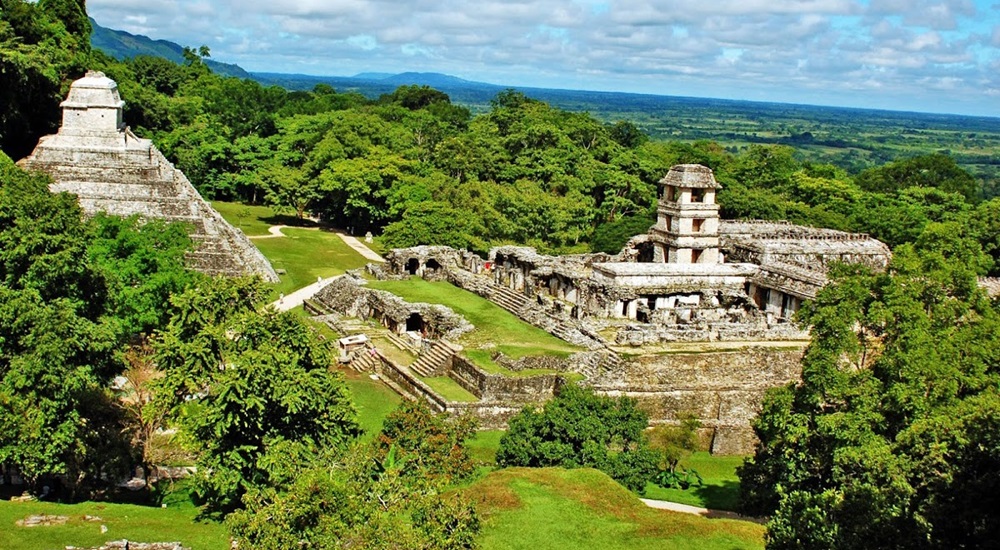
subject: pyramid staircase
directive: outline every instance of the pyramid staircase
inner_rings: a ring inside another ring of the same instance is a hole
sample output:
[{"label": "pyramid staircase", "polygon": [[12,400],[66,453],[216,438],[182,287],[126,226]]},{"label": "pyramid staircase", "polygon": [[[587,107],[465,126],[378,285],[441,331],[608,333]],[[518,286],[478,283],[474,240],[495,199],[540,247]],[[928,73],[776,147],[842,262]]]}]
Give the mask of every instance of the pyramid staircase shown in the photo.
[{"label": "pyramid staircase", "polygon": [[211,275],[236,276],[255,273],[272,282],[279,280],[268,262],[243,233],[231,226],[205,202],[181,171],[176,169],[149,141],[134,138],[131,145],[118,149],[48,147],[44,139],[30,157],[21,162],[22,167],[45,172],[53,178],[50,188],[53,192],[68,192],[77,195],[82,209],[90,216],[100,211],[119,216],[137,215],[144,219],[156,219],[186,224],[195,247],[187,256],[188,266]]},{"label": "pyramid staircase", "polygon": [[421,354],[415,362],[410,365],[410,369],[422,377],[429,377],[438,376],[444,373],[449,365],[452,359],[461,348],[442,340],[437,340],[428,350]]}]

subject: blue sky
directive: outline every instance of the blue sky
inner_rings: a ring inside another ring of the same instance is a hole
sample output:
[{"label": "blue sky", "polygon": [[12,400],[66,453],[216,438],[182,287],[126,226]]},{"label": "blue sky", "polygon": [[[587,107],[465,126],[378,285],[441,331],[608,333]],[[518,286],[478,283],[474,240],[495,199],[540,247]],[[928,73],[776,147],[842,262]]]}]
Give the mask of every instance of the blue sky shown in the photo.
[{"label": "blue sky", "polygon": [[495,84],[646,93],[1000,116],[1000,0],[265,0],[88,0],[88,11],[101,25],[193,46],[208,45],[215,60],[238,63],[247,70],[347,76],[362,72],[439,72]]}]

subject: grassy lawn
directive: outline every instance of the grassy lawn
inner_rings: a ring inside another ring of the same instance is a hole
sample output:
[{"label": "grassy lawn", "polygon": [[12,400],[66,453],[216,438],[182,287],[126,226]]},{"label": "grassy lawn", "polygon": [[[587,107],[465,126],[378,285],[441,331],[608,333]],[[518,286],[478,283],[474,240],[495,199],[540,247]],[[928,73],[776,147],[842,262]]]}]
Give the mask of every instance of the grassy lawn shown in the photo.
[{"label": "grassy lawn", "polygon": [[483,430],[476,433],[474,437],[467,442],[467,447],[472,457],[486,465],[491,466],[495,466],[496,462],[496,454],[499,447],[500,439],[506,431],[504,430]]},{"label": "grassy lawn", "polygon": [[475,361],[484,354],[474,352],[475,348],[503,343],[499,349],[509,356],[516,358],[531,355],[557,355],[564,356],[580,349],[553,336],[542,330],[522,321],[514,315],[483,298],[446,282],[429,282],[416,277],[403,281],[372,281],[368,286],[391,292],[410,302],[422,302],[446,305],[465,318],[477,328],[461,338],[460,343],[473,353],[469,357]]},{"label": "grassy lawn", "polygon": [[[63,504],[44,502],[18,502],[0,501],[0,549],[61,550],[67,546],[92,547],[114,540],[126,539],[138,542],[179,542],[193,550],[227,550],[230,546],[227,532],[223,524],[212,522],[194,522],[197,510],[189,499],[167,499],[167,508],[102,502],[86,502],[75,504]],[[68,523],[56,526],[18,527],[15,522],[28,516],[42,514],[68,516]],[[101,521],[86,521],[83,516],[97,516]],[[108,528],[106,533],[101,533],[102,524]]]},{"label": "grassy lawn", "polygon": [[399,405],[402,398],[387,386],[379,381],[373,380],[367,375],[347,368],[341,368],[340,370],[344,375],[348,386],[351,391],[354,402],[358,410],[358,417],[359,423],[365,432],[365,438],[372,438],[381,430],[384,418]]},{"label": "grassy lawn", "polygon": [[680,462],[682,467],[695,469],[702,477],[705,485],[698,487],[693,487],[686,490],[662,488],[651,483],[647,484],[645,498],[670,501],[718,510],[735,510],[738,498],[739,482],[735,472],[736,468],[743,463],[745,456],[714,456],[707,452],[696,452]]},{"label": "grassy lawn", "polygon": [[464,388],[451,378],[447,376],[437,376],[439,377],[421,378],[422,381],[426,383],[439,395],[448,401],[457,402],[475,402],[479,399],[473,394]]},{"label": "grassy lawn", "polygon": [[644,505],[631,493],[597,470],[589,469],[566,470],[555,468],[512,468],[493,472],[470,486],[466,493],[479,502],[479,509],[484,519],[482,533],[477,541],[484,550],[531,548],[535,550],[575,548],[628,549],[726,550],[763,548],[763,526],[747,522],[714,519],[653,509]]},{"label": "grassy lawn", "polygon": [[268,259],[274,268],[285,270],[285,274],[279,276],[281,280],[276,286],[277,292],[287,293],[316,282],[317,277],[328,277],[341,274],[351,269],[362,267],[368,263],[366,259],[351,248],[337,235],[329,231],[313,229],[287,228],[282,231],[287,237],[255,239],[254,243]]},{"label": "grassy lawn", "polygon": [[292,215],[276,212],[272,207],[219,201],[214,201],[209,204],[217,211],[232,225],[240,229],[248,236],[261,235],[267,235],[269,227],[275,225],[284,225],[308,227],[316,227],[316,223],[310,220],[301,220]]},{"label": "grassy lawn", "polygon": [[310,220],[300,220],[291,215],[276,213],[271,207],[246,205],[216,201],[210,204],[232,225],[239,228],[249,236],[267,235],[269,226],[282,225],[301,226],[283,229],[284,237],[253,239],[254,243],[268,259],[275,269],[284,269],[286,273],[280,276],[281,280],[276,286],[276,292],[287,293],[315,282],[318,276],[326,277],[341,274],[348,270],[365,266],[369,261],[348,246],[333,232],[320,228]]}]

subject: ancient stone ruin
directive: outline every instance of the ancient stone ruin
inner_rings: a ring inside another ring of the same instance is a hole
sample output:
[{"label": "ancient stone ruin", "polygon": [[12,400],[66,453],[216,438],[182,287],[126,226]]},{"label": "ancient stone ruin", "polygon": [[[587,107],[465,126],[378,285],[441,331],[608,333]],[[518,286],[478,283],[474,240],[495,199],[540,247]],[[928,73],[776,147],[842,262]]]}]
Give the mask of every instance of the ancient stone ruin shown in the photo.
[{"label": "ancient stone ruin", "polygon": [[149,140],[137,138],[123,122],[123,106],[116,83],[99,72],[88,72],[86,76],[72,83],[67,99],[61,104],[63,111],[62,124],[57,134],[43,137],[31,155],[18,163],[22,168],[46,172],[53,179],[50,189],[54,192],[66,191],[77,195],[84,212],[89,215],[101,212],[125,217],[138,214],[142,218],[186,223],[196,247],[188,256],[188,263],[194,269],[214,275],[256,274],[271,282],[277,282],[278,277],[266,259],[244,234],[233,227],[205,202],[181,171],[176,169]]},{"label": "ancient stone ruin", "polygon": [[[368,268],[378,278],[420,277],[447,281],[490,300],[528,322],[586,350],[546,367],[557,372],[574,371],[601,394],[634,396],[655,424],[677,422],[679,414],[693,413],[702,422],[704,439],[715,453],[750,453],[755,440],[750,425],[765,390],[799,379],[801,353],[808,341],[808,329],[794,322],[794,313],[827,283],[827,271],[832,262],[860,263],[881,270],[891,258],[888,246],[868,236],[793,225],[786,222],[720,220],[715,196],[719,186],[711,170],[701,165],[677,165],[660,182],[658,219],[647,234],[634,237],[619,254],[543,255],[528,247],[506,246],[491,250],[487,259],[449,247],[425,246],[390,251],[385,264]],[[404,395],[428,400],[435,409],[478,414],[487,426],[499,426],[522,403],[537,403],[560,387],[558,376],[514,378],[483,372],[454,351],[447,360],[437,360],[433,369],[424,369],[432,354],[423,352],[411,368],[395,364],[376,353],[359,357],[358,368],[377,371]],[[391,308],[380,305],[367,292],[332,286],[315,297],[324,310],[365,317],[402,331],[404,317],[421,312],[420,305],[397,303]],[[472,404],[446,402],[417,376],[448,376],[480,400]],[[437,321],[424,315],[421,327],[432,339],[445,331],[436,328]],[[349,296],[370,296],[362,301]]]}]

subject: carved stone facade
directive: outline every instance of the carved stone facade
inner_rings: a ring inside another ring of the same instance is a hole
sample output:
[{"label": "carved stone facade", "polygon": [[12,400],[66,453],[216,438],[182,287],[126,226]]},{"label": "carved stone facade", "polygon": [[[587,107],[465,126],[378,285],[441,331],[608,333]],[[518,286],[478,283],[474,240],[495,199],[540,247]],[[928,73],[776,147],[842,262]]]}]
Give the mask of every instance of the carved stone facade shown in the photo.
[{"label": "carved stone facade", "polygon": [[278,277],[266,259],[244,234],[233,227],[205,202],[181,171],[176,169],[149,140],[136,137],[125,124],[122,117],[123,104],[115,82],[99,72],[88,72],[85,77],[74,82],[63,105],[63,121],[58,134],[43,137],[31,155],[18,163],[22,168],[48,173],[53,181],[49,188],[54,192],[66,191],[77,195],[84,212],[90,215],[100,212],[121,216],[139,215],[143,218],[186,223],[196,246],[187,259],[192,268],[211,274],[233,275],[258,274],[268,281],[277,282]]}]

